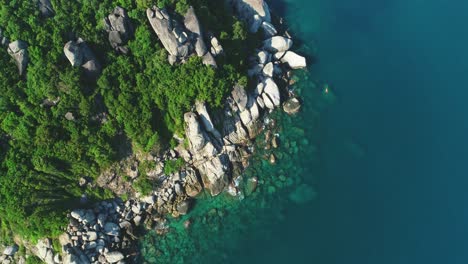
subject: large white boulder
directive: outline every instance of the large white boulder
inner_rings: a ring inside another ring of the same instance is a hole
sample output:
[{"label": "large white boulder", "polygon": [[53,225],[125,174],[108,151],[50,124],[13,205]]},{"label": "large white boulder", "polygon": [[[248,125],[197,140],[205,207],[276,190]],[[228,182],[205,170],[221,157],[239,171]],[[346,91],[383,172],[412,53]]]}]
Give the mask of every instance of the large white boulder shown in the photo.
[{"label": "large white boulder", "polygon": [[294,42],[290,39],[285,37],[279,36],[275,36],[273,37],[268,39],[263,42],[263,46],[267,51],[274,52],[280,52],[289,50],[292,46]]},{"label": "large white boulder", "polygon": [[[274,82],[272,78],[266,78],[264,81],[265,86],[264,89],[263,94],[262,96],[265,102],[265,104],[268,108],[272,109],[275,107],[279,106],[281,102],[279,89],[275,82]],[[270,100],[265,100],[265,99],[269,99]]]},{"label": "large white boulder", "polygon": [[287,64],[290,68],[295,69],[305,68],[307,66],[306,59],[305,57],[301,56],[296,53],[291,51],[286,51],[288,52],[279,52],[274,55],[275,58],[279,60],[283,63]]}]

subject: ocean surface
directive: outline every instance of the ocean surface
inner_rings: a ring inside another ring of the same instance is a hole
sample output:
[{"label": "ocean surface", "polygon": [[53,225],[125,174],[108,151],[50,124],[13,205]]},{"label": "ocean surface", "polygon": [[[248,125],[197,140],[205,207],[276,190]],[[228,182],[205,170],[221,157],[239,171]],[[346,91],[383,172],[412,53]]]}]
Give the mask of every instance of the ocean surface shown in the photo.
[{"label": "ocean surface", "polygon": [[[259,185],[255,192],[240,202],[224,197],[202,199],[188,218],[171,223],[175,232],[164,239],[149,234],[142,245],[145,260],[150,263],[262,263],[372,264],[468,263],[468,102],[468,31],[467,22],[468,2],[459,0],[273,0],[269,2],[274,13],[285,17],[300,53],[307,54],[312,63],[308,73],[299,73],[296,88],[304,101],[303,113],[293,118],[278,113],[280,146],[276,165],[267,163],[269,153],[259,144],[259,152],[245,178],[258,177]],[[189,217],[192,223],[188,231],[181,226]]]}]

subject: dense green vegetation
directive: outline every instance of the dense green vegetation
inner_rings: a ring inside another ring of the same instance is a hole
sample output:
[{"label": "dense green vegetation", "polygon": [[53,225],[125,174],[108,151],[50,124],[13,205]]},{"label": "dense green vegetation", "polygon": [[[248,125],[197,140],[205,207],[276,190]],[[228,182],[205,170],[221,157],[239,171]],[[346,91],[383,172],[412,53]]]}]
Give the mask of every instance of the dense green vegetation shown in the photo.
[{"label": "dense green vegetation", "polygon": [[[225,13],[219,1],[203,0],[168,0],[158,1],[142,0],[84,0],[80,1],[52,0],[56,15],[48,19],[41,17],[34,1],[22,1],[0,0],[0,27],[4,29],[4,35],[13,41],[19,39],[27,41],[30,60],[26,76],[20,77],[12,60],[3,47],[0,56],[0,161],[0,237],[8,236],[10,230],[28,239],[58,235],[65,223],[65,211],[73,207],[80,206],[79,199],[84,193],[92,201],[113,196],[104,190],[78,187],[79,177],[97,177],[101,170],[122,158],[129,151],[121,148],[129,143],[138,151],[156,151],[167,146],[173,133],[181,133],[183,122],[183,113],[191,108],[196,99],[206,101],[211,108],[220,107],[225,95],[236,81],[247,83],[246,77],[241,77],[245,69],[244,60],[249,44],[239,44],[246,39],[246,32],[243,24]],[[202,65],[200,60],[196,58],[181,66],[171,66],[166,62],[167,54],[161,47],[146,18],[145,8],[153,4],[167,7],[182,15],[190,4],[195,6],[201,20],[223,43],[227,56],[219,59],[220,66],[218,70]],[[117,5],[126,8],[136,29],[135,36],[129,43],[131,54],[126,56],[118,55],[111,49],[101,20]],[[81,69],[71,67],[63,53],[63,47],[66,42],[77,37],[85,39],[103,66],[103,72],[97,81],[90,82],[82,78]],[[60,100],[56,106],[48,106],[42,104],[45,99]],[[69,111],[76,119],[70,122],[64,117]],[[146,191],[149,186],[145,179],[139,186]],[[108,113],[103,119],[102,113]]]}]

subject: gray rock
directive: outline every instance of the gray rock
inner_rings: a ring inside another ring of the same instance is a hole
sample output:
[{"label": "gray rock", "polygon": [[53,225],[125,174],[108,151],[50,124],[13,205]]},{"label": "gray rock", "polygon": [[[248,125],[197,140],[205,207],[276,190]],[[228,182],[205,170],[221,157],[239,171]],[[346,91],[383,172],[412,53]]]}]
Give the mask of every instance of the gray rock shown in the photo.
[{"label": "gray rock", "polygon": [[257,32],[262,22],[264,21],[271,22],[271,17],[270,12],[266,1],[262,0],[228,0],[231,4],[236,10],[238,16],[249,25],[249,29],[252,33]]},{"label": "gray rock", "polygon": [[126,11],[120,7],[116,7],[111,14],[107,15],[109,16],[104,19],[105,28],[108,33],[108,38],[111,45],[115,50],[121,52],[125,54],[129,52],[125,45],[133,33],[133,29],[130,20],[127,15]]},{"label": "gray rock", "polygon": [[120,228],[117,224],[110,222],[109,222],[104,225],[104,230],[105,234],[112,236],[119,236],[120,232]]},{"label": "gray rock", "polygon": [[141,223],[142,217],[140,215],[136,215],[138,216],[135,216],[133,220],[136,226],[139,226]]},{"label": "gray rock", "polygon": [[273,37],[268,39],[263,42],[263,46],[267,51],[272,52],[281,52],[289,50],[292,46],[293,42],[291,39],[280,36],[275,36]]},{"label": "gray rock", "polygon": [[39,10],[42,16],[47,17],[53,17],[55,12],[51,3],[50,0],[38,0],[38,4]]},{"label": "gray rock", "polygon": [[203,56],[202,57],[202,61],[204,65],[212,66],[213,68],[217,68],[217,64],[215,59],[211,53],[209,52],[208,52]]},{"label": "gray rock", "polygon": [[248,100],[248,96],[244,88],[244,87],[241,86],[237,84],[233,87],[232,96],[240,111],[244,111],[247,106]]},{"label": "gray rock", "polygon": [[70,62],[72,66],[77,67],[83,67],[85,75],[89,78],[96,78],[101,70],[101,66],[97,60],[95,56],[91,50],[83,40],[80,38],[76,41],[70,41],[65,44],[64,48],[64,52],[67,58]]},{"label": "gray rock", "polygon": [[153,29],[157,35],[166,50],[172,55],[178,58],[185,58],[189,55],[192,48],[190,42],[186,42],[182,37],[184,33],[179,23],[171,18],[165,9],[160,9],[155,6],[152,8],[147,8],[147,16]]},{"label": "gray rock", "polygon": [[117,251],[112,251],[114,252],[109,252],[105,254],[105,256],[106,260],[110,263],[116,263],[124,259],[124,255],[121,252]]},{"label": "gray rock", "polygon": [[70,41],[65,44],[64,48],[64,52],[67,58],[70,62],[72,66],[77,67],[81,66],[83,63],[83,52],[78,42],[72,41]]},{"label": "gray rock", "polygon": [[73,114],[74,113],[68,112],[65,114],[65,119],[67,119],[69,121],[74,121],[75,119],[75,118]]},{"label": "gray rock", "polygon": [[87,240],[89,241],[93,241],[97,240],[98,236],[97,237],[97,232],[91,231],[87,233]]},{"label": "gray rock", "polygon": [[185,189],[185,193],[190,197],[196,197],[202,190],[202,186],[200,182],[198,180],[196,173],[192,168],[188,168],[186,171],[186,175],[184,179],[185,183],[184,187]]},{"label": "gray rock", "polygon": [[192,37],[195,41],[195,50],[198,56],[201,57],[205,55],[208,51],[205,43],[203,39],[203,35],[200,23],[195,13],[195,12],[194,8],[190,6],[186,14],[185,13],[184,22],[185,28],[191,32]]},{"label": "gray rock", "polygon": [[211,52],[214,56],[218,56],[224,53],[224,50],[222,46],[216,37],[212,36],[210,41],[211,47]]},{"label": "gray rock", "polygon": [[181,215],[186,215],[189,210],[190,206],[190,205],[189,201],[186,200],[181,202],[177,205],[177,212]]},{"label": "gray rock", "polygon": [[197,119],[197,117],[194,113],[190,112],[184,115],[184,119],[186,127],[185,132],[186,136],[189,141],[190,148],[193,153],[197,153],[199,151],[206,145],[206,140],[201,127]]},{"label": "gray rock", "polygon": [[62,263],[61,258],[59,254],[55,254],[54,259],[53,259],[56,264]]},{"label": "gray rock", "polygon": [[4,249],[3,254],[4,255],[9,256],[13,256],[18,250],[20,248],[16,245],[10,245],[12,246],[8,246]]},{"label": "gray rock", "polygon": [[228,177],[227,172],[229,169],[229,161],[218,156],[217,156],[209,160],[202,163],[197,167],[201,175],[202,180],[204,184],[205,188],[209,190],[211,195],[215,196],[221,193],[228,184]]},{"label": "gray rock", "polygon": [[26,69],[29,62],[29,55],[27,50],[28,46],[26,42],[19,40],[17,40],[8,44],[8,54],[14,59],[16,64],[17,64],[19,72],[20,75],[24,75],[26,73]]}]

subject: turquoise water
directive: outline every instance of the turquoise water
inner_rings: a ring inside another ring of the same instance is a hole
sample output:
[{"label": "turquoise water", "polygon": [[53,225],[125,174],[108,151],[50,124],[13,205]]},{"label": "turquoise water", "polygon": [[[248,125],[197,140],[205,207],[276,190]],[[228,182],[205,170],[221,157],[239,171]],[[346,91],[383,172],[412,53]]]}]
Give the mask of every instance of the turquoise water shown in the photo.
[{"label": "turquoise water", "polygon": [[[224,197],[201,199],[190,216],[193,225],[187,231],[182,227],[185,219],[170,222],[174,231],[163,239],[149,235],[142,246],[147,263],[309,263],[328,264],[355,263],[365,264],[468,263],[468,228],[467,191],[468,183],[466,162],[468,143],[464,136],[468,134],[467,110],[468,29],[465,25],[468,3],[462,1],[372,0],[271,0],[273,10],[286,17],[299,49],[315,61],[308,74],[300,73],[297,87],[305,102],[302,114],[293,118],[278,114],[281,126],[277,128],[281,140],[278,163],[273,166],[262,160],[270,151],[259,151],[245,177],[257,176],[260,181],[257,191],[240,202]],[[327,83],[331,93],[324,95],[323,89]]]}]

